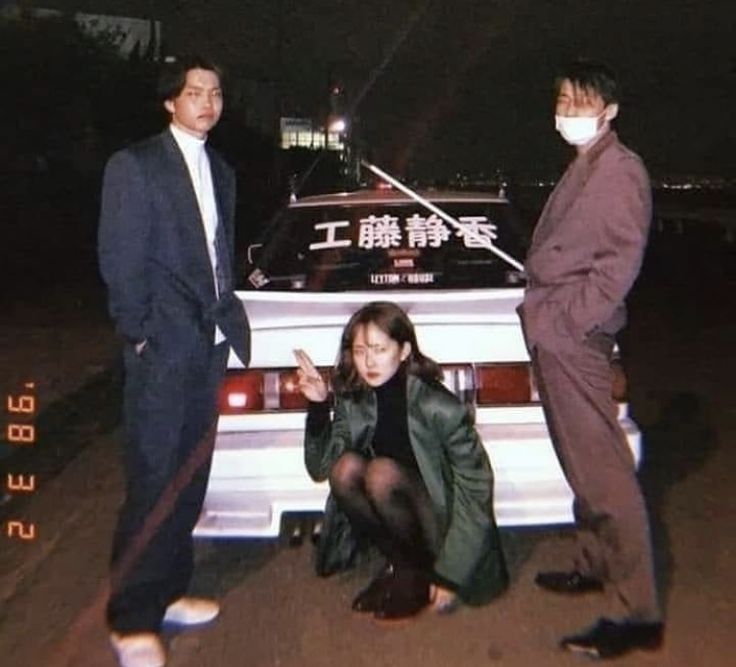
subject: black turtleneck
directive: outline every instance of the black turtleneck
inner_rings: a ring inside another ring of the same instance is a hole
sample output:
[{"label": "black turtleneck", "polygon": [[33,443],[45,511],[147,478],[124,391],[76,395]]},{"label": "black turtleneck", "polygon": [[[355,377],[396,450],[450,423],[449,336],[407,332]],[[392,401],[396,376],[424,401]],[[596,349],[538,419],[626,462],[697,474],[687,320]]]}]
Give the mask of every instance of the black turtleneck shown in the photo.
[{"label": "black turtleneck", "polygon": [[417,464],[409,439],[407,413],[406,384],[406,372],[403,364],[392,378],[374,390],[377,401],[377,421],[373,441],[373,446],[376,456],[382,456],[392,458],[405,467],[417,470]]},{"label": "black turtleneck", "polygon": [[[409,438],[406,393],[406,372],[403,364],[396,373],[384,384],[374,389],[377,402],[377,421],[372,444],[376,455],[392,458],[402,465],[413,470],[419,470]],[[315,403],[310,401],[308,406],[306,428],[308,432],[316,434],[328,424],[330,418],[329,401]]]}]

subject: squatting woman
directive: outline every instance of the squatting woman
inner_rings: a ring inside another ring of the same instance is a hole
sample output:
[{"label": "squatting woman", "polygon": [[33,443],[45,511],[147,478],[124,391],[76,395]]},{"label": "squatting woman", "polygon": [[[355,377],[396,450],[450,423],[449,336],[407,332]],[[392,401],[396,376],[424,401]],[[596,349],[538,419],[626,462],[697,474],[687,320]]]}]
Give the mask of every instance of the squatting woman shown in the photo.
[{"label": "squatting woman", "polygon": [[[337,363],[333,376],[334,406],[328,403],[328,387],[306,353],[297,349],[299,386],[309,403],[305,435],[305,465],[314,481],[329,480],[330,490],[322,539],[328,549],[345,549],[346,539],[361,538],[376,547],[386,559],[386,565],[351,604],[356,611],[373,613],[377,619],[397,619],[412,616],[431,604],[437,611],[448,612],[461,601],[471,604],[486,603],[506,589],[508,578],[492,511],[492,469],[464,404],[440,383],[441,370],[435,362],[421,353],[411,321],[397,305],[387,302],[372,302],[355,312],[343,331]],[[335,555],[337,566],[349,564],[349,554],[325,554],[328,560]]]}]

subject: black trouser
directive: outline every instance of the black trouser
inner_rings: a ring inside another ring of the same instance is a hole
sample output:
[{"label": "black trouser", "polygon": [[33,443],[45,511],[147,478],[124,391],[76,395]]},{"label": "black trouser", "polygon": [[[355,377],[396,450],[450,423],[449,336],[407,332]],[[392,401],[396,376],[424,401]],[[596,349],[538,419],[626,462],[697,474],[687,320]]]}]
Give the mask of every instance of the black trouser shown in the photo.
[{"label": "black trouser", "polygon": [[215,346],[203,337],[185,355],[173,356],[149,344],[139,357],[130,345],[124,351],[126,377],[124,395],[126,497],[120,512],[113,543],[111,563],[111,596],[106,610],[110,629],[122,633],[158,631],[166,606],[186,592],[193,570],[193,539],[191,533],[200,513],[209,475],[217,416],[217,392],[226,366],[228,345]]}]

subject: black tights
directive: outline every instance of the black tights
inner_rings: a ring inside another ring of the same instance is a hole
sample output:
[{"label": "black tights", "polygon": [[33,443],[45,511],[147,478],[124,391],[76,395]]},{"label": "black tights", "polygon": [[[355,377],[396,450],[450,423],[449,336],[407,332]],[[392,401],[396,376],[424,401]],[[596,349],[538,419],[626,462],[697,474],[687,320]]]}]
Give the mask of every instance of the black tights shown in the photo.
[{"label": "black tights", "polygon": [[354,452],[345,452],[336,461],[331,469],[329,481],[332,493],[341,509],[345,512],[354,528],[368,538],[395,567],[430,570],[434,559],[434,550],[437,537],[437,529],[430,498],[423,481],[418,473],[402,466],[391,458],[379,457],[370,460]]}]

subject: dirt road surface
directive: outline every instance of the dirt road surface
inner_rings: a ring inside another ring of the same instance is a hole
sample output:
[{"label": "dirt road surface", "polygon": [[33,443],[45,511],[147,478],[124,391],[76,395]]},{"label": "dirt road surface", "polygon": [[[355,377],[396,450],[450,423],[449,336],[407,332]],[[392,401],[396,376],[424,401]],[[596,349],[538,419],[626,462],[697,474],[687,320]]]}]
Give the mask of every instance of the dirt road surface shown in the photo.
[{"label": "dirt road surface", "polygon": [[[734,530],[736,462],[736,321],[733,295],[736,285],[733,248],[694,246],[692,240],[672,239],[650,254],[643,276],[631,300],[631,324],[622,342],[629,379],[632,410],[645,435],[647,456],[641,472],[652,510],[659,577],[667,615],[666,646],[656,654],[633,654],[616,662],[621,666],[728,667],[736,664],[732,643],[736,586],[736,534]],[[572,600],[536,591],[532,581],[537,570],[566,565],[567,529],[504,530],[503,539],[513,581],[504,597],[482,609],[463,609],[448,618],[427,613],[409,623],[388,627],[348,611],[351,598],[368,576],[365,570],[323,580],[313,576],[309,543],[297,549],[273,541],[199,543],[195,591],[219,596],[223,610],[217,622],[199,630],[166,634],[171,667],[321,667],[330,665],[419,667],[501,665],[509,667],[550,667],[585,664],[588,660],[560,652],[556,647],[559,636],[581,628],[602,614],[617,612],[615,601],[599,594]],[[38,446],[52,448],[55,437],[66,458],[61,470],[48,475],[29,497],[6,504],[4,517],[36,523],[36,540],[0,539],[0,662],[6,667],[114,667],[103,621],[107,557],[122,484],[115,413],[116,374],[100,374],[115,358],[115,343],[95,298],[84,308],[60,300],[53,318],[39,309],[16,307],[13,328],[1,327],[3,390],[23,379],[31,367],[54,385],[39,389],[49,400],[65,397],[62,409]],[[32,331],[49,357],[43,366],[22,332]]]}]

